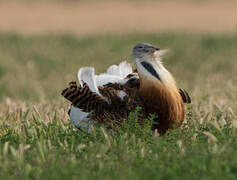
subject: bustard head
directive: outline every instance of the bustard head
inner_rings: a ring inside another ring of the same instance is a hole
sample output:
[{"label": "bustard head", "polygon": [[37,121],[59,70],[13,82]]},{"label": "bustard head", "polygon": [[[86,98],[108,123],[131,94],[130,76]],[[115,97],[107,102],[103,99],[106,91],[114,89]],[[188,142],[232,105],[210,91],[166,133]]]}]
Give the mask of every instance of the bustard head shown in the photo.
[{"label": "bustard head", "polygon": [[157,54],[157,51],[161,50],[160,49],[148,43],[141,43],[137,44],[133,49],[133,51],[132,55],[136,63],[144,60],[150,60],[154,59]]},{"label": "bustard head", "polygon": [[161,61],[161,57],[169,50],[161,50],[158,48],[150,44],[146,43],[139,43],[133,48],[133,52],[132,55],[136,65],[139,75],[140,78],[144,78],[148,80],[159,82],[167,86],[175,86],[175,83],[172,76],[165,68],[162,64]]}]

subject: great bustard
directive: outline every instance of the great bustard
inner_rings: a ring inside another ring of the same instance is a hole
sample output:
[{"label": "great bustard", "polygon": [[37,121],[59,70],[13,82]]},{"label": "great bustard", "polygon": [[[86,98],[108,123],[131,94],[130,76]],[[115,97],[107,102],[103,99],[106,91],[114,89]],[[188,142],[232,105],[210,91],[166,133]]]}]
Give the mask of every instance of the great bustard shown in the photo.
[{"label": "great bustard", "polygon": [[172,76],[162,64],[161,60],[161,56],[165,54],[166,50],[161,50],[147,43],[138,43],[133,49],[133,58],[137,69],[134,71],[129,63],[123,62],[118,65],[113,65],[108,68],[106,73],[95,75],[93,67],[84,67],[79,69],[78,75],[79,85],[74,82],[69,83],[69,87],[62,91],[62,95],[72,103],[69,113],[71,121],[75,126],[89,128],[90,125],[94,123],[101,123],[109,126],[113,124],[121,125],[123,119],[127,119],[129,112],[133,111],[138,106],[142,107],[144,115],[154,114],[158,116],[154,119],[153,130],[157,129],[159,133],[163,134],[170,128],[178,127],[184,121],[185,111],[184,103],[191,103],[191,99],[186,91],[177,88],[175,80]]}]

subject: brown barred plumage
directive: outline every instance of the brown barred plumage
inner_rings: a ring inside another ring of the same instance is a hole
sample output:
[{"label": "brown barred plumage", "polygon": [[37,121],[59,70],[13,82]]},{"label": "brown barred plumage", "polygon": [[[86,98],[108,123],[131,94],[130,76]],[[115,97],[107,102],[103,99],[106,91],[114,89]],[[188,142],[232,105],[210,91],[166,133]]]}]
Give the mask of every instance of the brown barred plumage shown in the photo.
[{"label": "brown barred plumage", "polygon": [[[185,110],[184,103],[191,103],[191,99],[188,93],[184,90],[178,89],[175,81],[173,77],[163,65],[161,61],[161,57],[167,50],[162,50],[147,43],[138,43],[133,49],[132,55],[136,65],[136,69],[132,69],[128,63],[123,62],[118,65],[109,66],[106,73],[99,75],[94,75],[94,68],[89,67],[81,68],[78,73],[79,83],[85,80],[88,84],[84,84],[81,86],[72,81],[67,89],[63,90],[62,95],[72,103],[73,107],[71,108],[74,112],[70,113],[70,118],[75,126],[80,126],[80,122],[84,119],[104,124],[109,128],[111,128],[111,123],[117,125],[121,125],[123,119],[127,119],[129,112],[134,111],[137,106],[141,106],[143,110],[142,114],[144,117],[153,114],[158,116],[154,119],[154,123],[152,129],[155,130],[157,129],[159,133],[163,134],[168,130],[180,126],[184,120],[185,114]],[[97,87],[102,83],[103,87]]]},{"label": "brown barred plumage", "polygon": [[69,85],[69,87],[64,89],[61,94],[68,100],[72,103],[72,105],[83,110],[85,112],[89,112],[99,107],[103,108],[107,108],[106,107],[108,103],[102,98],[97,94],[90,91],[90,90],[86,83],[85,82],[81,88],[80,84],[78,87],[76,83],[77,82],[70,82]]},{"label": "brown barred plumage", "polygon": [[[157,93],[151,92],[152,88],[149,88],[150,93],[147,93],[151,96],[149,97],[150,101],[148,103],[140,98],[138,94],[140,85],[140,80],[136,78],[131,78],[133,79],[128,80],[126,84],[110,83],[98,88],[101,95],[108,100],[103,99],[102,97],[95,93],[91,92],[89,88],[85,82],[81,88],[81,85],[77,86],[76,82],[70,82],[69,87],[63,90],[62,94],[65,98],[71,102],[73,106],[79,108],[85,112],[93,112],[90,116],[91,119],[96,122],[107,125],[108,128],[112,124],[121,125],[121,120],[128,117],[129,112],[134,111],[137,106],[146,107],[145,109],[149,109],[151,111],[144,112],[146,116],[153,112],[159,112],[160,116],[165,116],[169,114],[163,109],[169,110],[169,108],[160,108],[164,105],[170,107],[170,104],[165,105],[165,101],[161,101],[158,106],[162,111],[156,110],[151,110],[155,108],[153,101],[158,98],[153,96]],[[185,90],[179,89],[179,93],[184,103],[191,103],[191,100],[188,94]],[[172,125],[162,126],[162,122],[158,122],[160,123],[158,130],[162,133]],[[127,96],[125,96],[123,100],[118,97],[119,91],[123,91],[126,92]],[[161,90],[160,95],[165,94],[162,92],[167,92]],[[157,125],[155,125],[153,129],[157,129]],[[165,97],[169,96],[167,94]]]},{"label": "brown barred plumage", "polygon": [[[121,125],[121,120],[128,117],[129,112],[134,111],[137,106],[139,106],[139,99],[134,98],[136,93],[137,89],[134,88],[132,84],[128,83],[124,85],[119,84],[115,83],[114,84],[110,83],[98,88],[102,96],[106,98],[106,100],[97,94],[90,91],[89,87],[84,83],[82,87],[81,86],[77,86],[76,82],[70,82],[69,87],[64,89],[61,94],[68,100],[72,103],[72,105],[86,112],[91,112],[90,117],[95,122],[102,123],[110,127],[112,124]],[[126,96],[122,100],[118,95],[119,91],[124,91],[128,94],[134,95],[132,96]]]}]

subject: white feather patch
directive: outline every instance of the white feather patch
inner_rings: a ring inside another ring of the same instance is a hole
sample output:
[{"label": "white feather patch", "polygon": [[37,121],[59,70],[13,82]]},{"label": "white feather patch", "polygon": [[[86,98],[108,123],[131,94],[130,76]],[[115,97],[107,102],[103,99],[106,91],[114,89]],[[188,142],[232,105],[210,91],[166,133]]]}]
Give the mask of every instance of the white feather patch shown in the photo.
[{"label": "white feather patch", "polygon": [[[95,71],[93,67],[83,67],[79,69],[78,74],[78,79],[81,86],[83,85],[83,81],[84,82],[87,84],[91,91],[96,93],[102,97],[103,99],[108,100],[102,96],[99,91],[98,88],[109,83],[114,83],[125,84],[127,81],[127,79],[124,79],[128,76],[126,75],[133,73],[132,71],[132,67],[128,62],[124,61],[125,62],[122,62],[118,65],[113,65],[108,68],[106,72],[98,75],[95,75]],[[121,93],[121,98],[122,98],[126,95],[122,95]]]},{"label": "white feather patch", "polygon": [[111,65],[107,70],[107,74],[116,76],[120,77],[120,71],[118,66],[116,65]]},{"label": "white feather patch", "polygon": [[128,62],[124,61],[125,62],[121,62],[119,65],[120,77],[124,78],[129,74],[133,73],[132,68],[132,67]]},{"label": "white feather patch", "polygon": [[109,83],[119,83],[123,84],[126,83],[127,80],[124,79],[118,76],[107,74],[99,74],[101,75],[97,75],[95,76],[97,87],[105,85]]},{"label": "white feather patch", "polygon": [[128,74],[132,73],[132,67],[128,62],[124,61],[122,62],[117,66],[118,65],[113,65],[108,68],[107,70],[107,74],[117,76],[123,78],[125,78]]},{"label": "white feather patch", "polygon": [[119,91],[119,92],[118,96],[122,99],[124,99],[124,98],[127,94],[123,91]]},{"label": "white feather patch", "polygon": [[90,113],[83,112],[82,110],[73,106],[72,105],[70,112],[70,119],[73,125],[77,127],[82,127],[88,130],[89,130],[90,125],[92,125],[92,123],[90,122],[88,117]]},{"label": "white feather patch", "polygon": [[121,62],[118,66],[116,65],[112,65],[107,69],[106,73],[105,73],[98,75],[95,76],[96,82],[97,87],[102,86],[109,83],[115,83],[124,84],[128,81],[125,79],[127,76],[127,75],[132,73],[132,67],[128,62],[124,61],[125,62]]},{"label": "white feather patch", "polygon": [[85,82],[88,86],[91,91],[96,93],[101,96],[102,96],[99,92],[98,88],[97,87],[94,70],[94,68],[90,67],[82,67],[84,68],[80,68],[78,72],[78,79],[81,86],[83,85],[83,82]]}]

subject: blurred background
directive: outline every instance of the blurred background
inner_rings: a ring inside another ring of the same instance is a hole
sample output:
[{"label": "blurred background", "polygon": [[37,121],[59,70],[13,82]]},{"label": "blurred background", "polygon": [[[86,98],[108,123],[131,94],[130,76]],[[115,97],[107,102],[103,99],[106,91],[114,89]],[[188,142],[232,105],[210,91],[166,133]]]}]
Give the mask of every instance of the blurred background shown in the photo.
[{"label": "blurred background", "polygon": [[[237,9],[237,0],[100,0],[0,0],[0,161],[0,179],[134,179],[232,179],[237,179],[237,158],[236,154],[237,144]],[[186,117],[182,126],[170,132],[163,136],[150,132],[145,122],[141,127],[137,125],[141,120],[139,113],[131,113],[124,126],[113,132],[104,130],[96,126],[88,134],[75,128],[69,120],[68,111],[70,103],[61,96],[61,91],[67,86],[69,82],[77,80],[78,69],[83,66],[94,66],[97,73],[102,73],[111,65],[126,60],[133,64],[131,54],[133,47],[139,42],[148,42],[162,49],[169,49],[169,53],[162,58],[163,64],[173,75],[179,87],[186,90],[192,98],[192,103],[186,106]]]},{"label": "blurred background", "polygon": [[236,10],[237,6],[237,2],[233,0],[174,0],[176,1],[168,0],[150,0],[146,1],[138,0],[123,0],[119,1],[109,0],[103,0],[99,1],[91,0],[38,0],[18,0],[4,1],[2,0],[0,6],[0,27],[2,31],[13,31],[25,34],[60,33],[72,33],[78,35],[108,33],[143,32],[157,32],[171,30],[175,31],[206,32],[233,32],[237,27],[237,15]]},{"label": "blurred background", "polygon": [[131,52],[134,45],[139,42],[149,42],[161,48],[169,48],[170,52],[163,60],[165,65],[177,79],[179,86],[189,91],[197,104],[206,103],[213,100],[220,104],[227,104],[237,110],[235,102],[237,90],[236,86],[237,66],[236,60],[237,44],[237,1],[233,0],[178,0],[174,1],[168,0],[150,0],[146,1],[138,0],[119,1],[107,0],[96,1],[92,0],[37,0],[0,0],[0,95],[1,103],[17,100],[31,102],[40,102],[44,100],[62,100],[60,93],[70,80],[75,80],[78,69],[82,66],[94,66],[98,73],[103,72],[109,65],[126,60],[132,63]]}]

